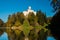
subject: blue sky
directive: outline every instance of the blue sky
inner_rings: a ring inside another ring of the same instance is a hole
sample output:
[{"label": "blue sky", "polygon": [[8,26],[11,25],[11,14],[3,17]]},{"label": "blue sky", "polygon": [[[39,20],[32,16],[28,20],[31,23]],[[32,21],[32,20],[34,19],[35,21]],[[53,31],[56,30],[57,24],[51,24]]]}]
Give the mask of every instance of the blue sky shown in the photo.
[{"label": "blue sky", "polygon": [[46,13],[47,16],[53,16],[55,14],[52,12],[52,8],[50,4],[49,0],[0,0],[0,19],[2,19],[5,23],[7,21],[9,13],[10,14],[12,14],[18,12],[22,12],[28,9],[28,6],[31,6],[33,10],[38,11],[36,10],[40,10],[45,13]]}]

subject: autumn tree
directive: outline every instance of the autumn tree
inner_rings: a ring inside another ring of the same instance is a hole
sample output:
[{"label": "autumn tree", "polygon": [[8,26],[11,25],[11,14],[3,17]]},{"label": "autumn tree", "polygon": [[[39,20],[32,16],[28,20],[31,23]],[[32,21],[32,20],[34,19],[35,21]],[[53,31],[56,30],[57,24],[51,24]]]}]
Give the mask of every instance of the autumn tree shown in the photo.
[{"label": "autumn tree", "polygon": [[21,12],[17,12],[18,20],[19,20],[22,25],[25,18],[24,14]]},{"label": "autumn tree", "polygon": [[0,18],[0,27],[2,27],[4,23]]},{"label": "autumn tree", "polygon": [[28,20],[30,24],[30,25],[35,26],[36,18],[36,17],[33,12],[30,12],[28,15]]},{"label": "autumn tree", "polygon": [[38,40],[45,40],[45,35],[46,35],[44,31],[44,29],[41,29],[38,33]]},{"label": "autumn tree", "polygon": [[28,37],[29,37],[29,40],[36,40],[37,36],[35,33],[36,33],[34,28],[33,30],[32,28],[32,31],[31,29]]},{"label": "autumn tree", "polygon": [[11,27],[15,24],[16,18],[14,13],[13,15],[9,15],[8,18],[8,19],[6,23],[7,27]]},{"label": "autumn tree", "polygon": [[46,22],[46,14],[42,13],[44,12],[39,11],[38,10],[36,15],[37,17],[37,21],[40,25],[44,25],[44,22]]},{"label": "autumn tree", "polygon": [[0,18],[0,35],[2,35],[4,31],[3,27],[4,23]]},{"label": "autumn tree", "polygon": [[23,32],[22,30],[19,36],[18,40],[26,40],[24,38],[25,36]]},{"label": "autumn tree", "polygon": [[49,24],[52,19],[52,17],[47,17],[47,23]]},{"label": "autumn tree", "polygon": [[55,11],[58,10],[60,10],[60,0],[52,0],[51,3],[51,4]]}]

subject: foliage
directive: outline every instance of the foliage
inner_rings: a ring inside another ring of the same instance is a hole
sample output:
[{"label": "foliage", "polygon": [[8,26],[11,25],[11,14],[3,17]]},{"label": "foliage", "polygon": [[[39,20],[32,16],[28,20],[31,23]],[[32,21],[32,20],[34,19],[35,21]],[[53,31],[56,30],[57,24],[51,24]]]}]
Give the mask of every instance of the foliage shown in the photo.
[{"label": "foliage", "polygon": [[21,23],[17,20],[14,25],[17,26],[21,26]]},{"label": "foliage", "polygon": [[[0,20],[0,26],[3,26],[3,24],[4,24],[4,26],[6,26],[6,27],[18,27],[19,28],[14,30],[13,29],[9,29],[9,30],[7,29],[6,30],[8,34],[10,37],[13,37],[13,40],[15,38],[16,35],[16,40],[19,40],[20,39],[21,40],[21,39],[24,40],[23,38],[24,38],[24,35],[25,37],[28,37],[28,35],[31,40],[37,40],[38,34],[37,34],[38,32],[37,31],[42,30],[43,28],[44,32],[46,32],[48,29],[45,28],[49,24],[47,23],[47,17],[46,17],[46,14],[43,13],[43,12],[40,11],[37,11],[37,15],[34,15],[34,13],[31,12],[29,13],[27,19],[22,12],[18,12],[16,14],[9,15],[8,19],[6,23],[4,23],[3,21]],[[50,20],[50,19],[49,19]],[[6,25],[5,25],[6,24]]]},{"label": "foliage", "polygon": [[45,31],[44,33],[44,29],[41,29],[38,33],[38,40],[45,40],[47,38],[45,38],[47,34],[46,33]]},{"label": "foliage", "polygon": [[36,29],[32,29],[29,33],[29,36],[28,36],[30,40],[36,40],[37,36],[35,30]]},{"label": "foliage", "polygon": [[46,15],[40,11],[37,11],[36,17],[37,15],[37,21],[40,25],[44,25],[44,22],[46,22]]},{"label": "foliage", "polygon": [[36,15],[35,17],[34,13],[30,12],[28,15],[28,20],[30,25],[34,26],[36,21]]},{"label": "foliage", "polygon": [[25,20],[23,24],[23,31],[25,36],[29,36],[28,35],[30,31],[30,26],[28,20]]},{"label": "foliage", "polygon": [[55,11],[60,9],[60,0],[52,0],[51,3],[51,4]]},{"label": "foliage", "polygon": [[52,18],[53,17],[47,17],[47,24],[50,24],[50,22]]},{"label": "foliage", "polygon": [[16,16],[17,15],[18,16],[18,20],[19,20],[21,24],[23,24],[25,17],[23,13],[21,12],[17,12]]},{"label": "foliage", "polygon": [[0,27],[2,27],[4,23],[0,18]]},{"label": "foliage", "polygon": [[24,40],[25,35],[24,34],[22,30],[19,36],[18,40]]}]

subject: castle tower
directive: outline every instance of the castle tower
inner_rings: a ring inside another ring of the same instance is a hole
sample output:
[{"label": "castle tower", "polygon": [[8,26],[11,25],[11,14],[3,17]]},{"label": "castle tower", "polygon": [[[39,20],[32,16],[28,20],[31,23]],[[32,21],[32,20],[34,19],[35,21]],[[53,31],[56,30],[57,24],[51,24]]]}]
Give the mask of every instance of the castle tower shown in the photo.
[{"label": "castle tower", "polygon": [[29,6],[28,9],[31,10],[31,6]]},{"label": "castle tower", "polygon": [[36,12],[30,8],[32,7],[30,5],[27,10],[28,11],[23,11],[24,16],[28,16],[29,13],[32,12],[36,15]]}]

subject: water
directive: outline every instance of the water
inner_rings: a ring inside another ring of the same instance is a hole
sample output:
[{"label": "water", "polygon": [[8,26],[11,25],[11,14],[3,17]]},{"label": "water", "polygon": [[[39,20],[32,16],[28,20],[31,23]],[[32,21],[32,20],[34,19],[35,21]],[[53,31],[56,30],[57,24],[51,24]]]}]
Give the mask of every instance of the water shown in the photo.
[{"label": "water", "polygon": [[52,36],[47,36],[47,40],[57,40]]},{"label": "water", "polygon": [[[8,40],[8,36],[6,32],[5,32],[0,36],[0,40]],[[57,40],[52,36],[47,36],[47,40]],[[25,40],[28,40],[28,38],[25,38]]]},{"label": "water", "polygon": [[6,32],[5,32],[0,36],[0,40],[8,40],[8,36]]}]

